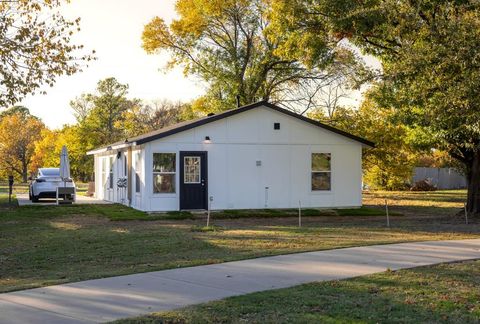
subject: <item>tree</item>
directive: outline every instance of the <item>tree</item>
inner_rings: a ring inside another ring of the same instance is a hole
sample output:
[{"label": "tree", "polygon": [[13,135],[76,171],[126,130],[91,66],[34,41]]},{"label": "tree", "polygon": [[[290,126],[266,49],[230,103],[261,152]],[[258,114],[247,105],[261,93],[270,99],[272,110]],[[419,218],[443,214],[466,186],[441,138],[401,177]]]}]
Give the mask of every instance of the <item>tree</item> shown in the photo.
[{"label": "tree", "polygon": [[397,190],[405,189],[411,181],[413,169],[423,149],[411,141],[412,130],[406,125],[397,122],[394,109],[380,109],[372,97],[377,87],[373,87],[366,95],[365,99],[358,110],[350,108],[338,107],[333,119],[324,111],[320,110],[315,113],[310,113],[309,117],[326,122],[338,128],[361,137],[369,139],[375,143],[375,147],[364,150],[362,162],[364,183],[372,189]]},{"label": "tree", "polygon": [[91,157],[87,156],[86,152],[94,147],[90,145],[87,138],[83,138],[80,128],[77,124],[73,126],[65,126],[59,130],[55,130],[43,129],[40,138],[35,144],[34,153],[32,158],[31,169],[37,169],[41,167],[59,167],[60,161],[60,156],[63,145],[66,145],[68,149],[71,172],[73,178],[78,181],[88,181],[92,179],[93,169],[93,162]]},{"label": "tree", "polygon": [[[480,84],[480,2],[471,0],[459,1],[438,0],[421,2],[408,0],[399,1],[389,0],[377,0],[365,2],[324,0],[313,3],[305,0],[295,0],[295,9],[286,14],[285,21],[297,21],[290,27],[306,25],[328,27],[337,38],[347,38],[362,49],[366,53],[374,55],[382,62],[383,71],[380,76],[383,81],[382,90],[376,100],[386,109],[394,108],[403,122],[413,127],[424,129],[426,133],[432,134],[436,148],[445,150],[464,165],[468,182],[467,209],[469,213],[480,215],[480,91]],[[309,12],[307,18],[298,13]],[[291,33],[298,33],[298,28]]]},{"label": "tree", "polygon": [[44,124],[37,118],[30,115],[25,115],[21,113],[15,113],[1,118],[0,123],[0,156],[2,157],[0,161],[0,168],[5,173],[15,172],[25,183],[28,178],[28,173],[35,146],[35,142],[40,138],[41,131],[45,128]]},{"label": "tree", "polygon": [[[285,97],[282,101],[282,105],[293,110],[295,110],[302,115],[306,113],[320,114],[323,118],[326,113],[329,123],[334,121],[337,110],[342,108],[340,104],[341,99],[346,98],[349,96],[345,78],[338,75],[330,79],[326,84],[313,81],[312,82],[306,81],[301,83],[297,88],[289,91],[287,89]],[[293,105],[289,104],[293,101]]]},{"label": "tree", "polygon": [[22,115],[24,117],[31,116],[30,113],[29,109],[23,106],[14,106],[1,112],[0,113],[0,119],[2,119],[4,117],[13,115],[18,114]]},{"label": "tree", "polygon": [[83,46],[72,44],[71,37],[79,28],[80,18],[73,21],[66,20],[56,9],[64,1],[60,0],[10,0],[0,2],[0,106],[4,107],[16,103],[26,95],[35,91],[44,84],[53,86],[56,77],[63,74],[70,75],[80,70],[80,61],[88,61],[92,59],[93,55],[75,55]]},{"label": "tree", "polygon": [[108,78],[98,82],[96,93],[84,94],[69,103],[74,111],[80,130],[89,141],[89,147],[96,147],[102,145],[108,144],[170,125],[196,116],[191,110],[191,104],[175,103],[166,100],[160,101],[154,101],[149,104],[144,104],[138,99],[130,99],[127,97],[128,93],[128,85],[119,83],[115,78]]},{"label": "tree", "polygon": [[353,53],[345,47],[338,46],[338,42],[330,37],[322,30],[318,30],[315,40],[316,47],[303,62],[296,56],[283,50],[285,40],[282,34],[270,28],[271,13],[269,0],[256,0],[252,1],[240,0],[217,1],[203,0],[177,0],[176,9],[179,17],[168,26],[163,19],[156,17],[145,26],[142,37],[144,50],[150,54],[165,50],[173,55],[168,67],[183,66],[185,74],[198,77],[208,84],[208,92],[193,105],[195,109],[202,111],[221,111],[235,106],[237,94],[241,105],[261,100],[269,100],[277,102],[283,99],[286,91],[296,87],[304,81],[322,82],[339,69],[325,69],[330,66],[354,63],[357,68],[361,66],[357,60],[352,60]]},{"label": "tree", "polygon": [[132,137],[168,126],[195,117],[191,113],[191,105],[178,102],[174,103],[166,100],[159,100],[146,105],[139,103],[123,113],[123,119],[116,124],[116,126],[124,131],[126,137]]},{"label": "tree", "polygon": [[48,128],[43,128],[40,133],[39,139],[35,142],[33,155],[31,161],[31,170],[37,170],[43,167],[59,167],[60,153],[56,154],[56,150],[57,142],[62,139],[61,136],[61,131],[55,130],[51,130]]},{"label": "tree", "polygon": [[88,115],[92,109],[93,107],[93,99],[92,95],[88,94],[83,94],[73,100],[70,101],[70,105],[73,111],[74,111],[74,115],[77,121],[77,122],[82,123]]},{"label": "tree", "polygon": [[71,106],[74,111],[84,136],[89,139],[93,147],[102,145],[112,143],[125,138],[124,131],[115,125],[121,124],[125,118],[124,114],[133,107],[139,105],[139,100],[135,99],[131,100],[127,99],[128,89],[128,85],[119,83],[115,78],[108,78],[98,82],[96,92],[92,94],[85,94],[71,102]]}]

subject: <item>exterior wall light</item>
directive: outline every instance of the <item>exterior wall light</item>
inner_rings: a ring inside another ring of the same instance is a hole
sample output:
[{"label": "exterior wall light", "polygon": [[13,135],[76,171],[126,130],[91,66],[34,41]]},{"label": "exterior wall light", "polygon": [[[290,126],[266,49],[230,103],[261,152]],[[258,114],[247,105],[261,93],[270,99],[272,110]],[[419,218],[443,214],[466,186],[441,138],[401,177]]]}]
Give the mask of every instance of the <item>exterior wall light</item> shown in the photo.
[{"label": "exterior wall light", "polygon": [[210,136],[205,136],[205,138],[204,143],[208,144],[211,143],[211,139]]}]

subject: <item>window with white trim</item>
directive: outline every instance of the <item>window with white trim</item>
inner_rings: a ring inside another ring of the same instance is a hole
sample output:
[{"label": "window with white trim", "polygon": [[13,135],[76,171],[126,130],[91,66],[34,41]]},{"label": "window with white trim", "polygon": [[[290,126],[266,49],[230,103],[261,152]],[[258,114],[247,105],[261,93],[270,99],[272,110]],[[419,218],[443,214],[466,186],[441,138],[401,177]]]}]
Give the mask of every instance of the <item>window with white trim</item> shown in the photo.
[{"label": "window with white trim", "polygon": [[109,173],[108,180],[109,178],[108,185],[108,189],[113,189],[114,177],[114,172],[113,167],[114,169],[114,163],[115,159],[112,155],[109,159]]},{"label": "window with white trim", "polygon": [[123,176],[126,177],[128,177],[128,157],[126,152],[124,152],[123,155],[124,168],[124,172]]},{"label": "window with white trim", "polygon": [[107,185],[107,158],[103,157],[100,158],[101,166],[101,177],[102,191],[104,187],[105,189]]},{"label": "window with white trim", "polygon": [[176,191],[175,187],[176,163],[176,153],[153,153],[153,193],[175,193]]},{"label": "window with white trim", "polygon": [[311,191],[327,191],[331,190],[331,153],[311,153]]},{"label": "window with white trim", "polygon": [[134,169],[135,177],[135,191],[136,193],[140,193],[141,191],[141,152],[136,152],[134,161],[135,161]]}]

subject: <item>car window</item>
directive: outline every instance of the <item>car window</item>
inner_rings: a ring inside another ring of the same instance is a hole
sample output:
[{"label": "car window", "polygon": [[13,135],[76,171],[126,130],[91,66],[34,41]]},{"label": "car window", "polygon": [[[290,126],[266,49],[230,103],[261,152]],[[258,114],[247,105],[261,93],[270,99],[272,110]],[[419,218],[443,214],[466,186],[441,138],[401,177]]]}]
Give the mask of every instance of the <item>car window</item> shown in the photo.
[{"label": "car window", "polygon": [[45,176],[60,176],[60,174],[59,169],[42,169],[41,172],[42,175]]}]

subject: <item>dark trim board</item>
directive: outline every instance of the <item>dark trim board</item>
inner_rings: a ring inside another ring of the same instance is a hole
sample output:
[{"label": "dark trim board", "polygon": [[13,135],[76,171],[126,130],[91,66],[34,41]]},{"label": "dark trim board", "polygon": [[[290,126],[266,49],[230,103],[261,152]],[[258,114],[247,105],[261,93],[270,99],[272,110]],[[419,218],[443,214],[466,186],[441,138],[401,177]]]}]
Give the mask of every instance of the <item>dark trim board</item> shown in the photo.
[{"label": "dark trim board", "polygon": [[129,141],[135,142],[139,145],[184,131],[200,126],[219,120],[262,106],[264,106],[276,111],[290,116],[306,122],[318,127],[322,128],[346,137],[362,143],[368,146],[374,147],[374,143],[362,138],[322,123],[298,114],[265,101],[261,101],[256,103],[238,108],[229,110],[224,112],[197,120],[192,121],[183,125],[177,123],[178,127],[172,127],[172,129],[168,129],[161,130],[130,139]]},{"label": "dark trim board", "polygon": [[[104,147],[108,150],[108,148],[117,145],[133,143],[139,145],[179,133],[197,127],[216,121],[259,107],[263,106],[313,125],[340,135],[361,143],[370,147],[375,147],[374,143],[363,138],[354,135],[336,128],[298,114],[265,101],[261,101],[255,103],[234,109],[228,110],[224,112],[217,114],[190,121],[183,122],[148,133],[121,141]],[[91,151],[93,152],[102,148]]]}]

